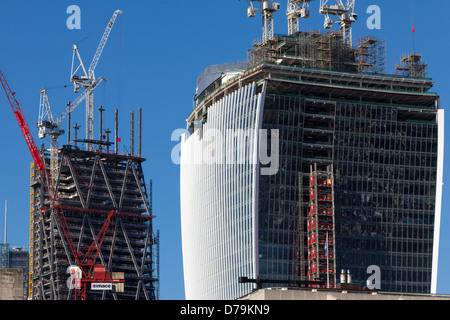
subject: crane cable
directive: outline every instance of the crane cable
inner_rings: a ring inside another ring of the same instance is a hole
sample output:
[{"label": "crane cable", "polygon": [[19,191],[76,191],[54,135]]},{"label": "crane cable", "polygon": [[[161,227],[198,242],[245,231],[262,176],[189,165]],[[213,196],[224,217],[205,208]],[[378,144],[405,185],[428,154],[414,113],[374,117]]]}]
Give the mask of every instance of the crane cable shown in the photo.
[{"label": "crane cable", "polygon": [[415,28],[414,23],[415,25],[414,16],[414,0],[411,0],[411,23],[412,27],[411,32],[412,30],[413,49],[413,54],[415,54]]}]

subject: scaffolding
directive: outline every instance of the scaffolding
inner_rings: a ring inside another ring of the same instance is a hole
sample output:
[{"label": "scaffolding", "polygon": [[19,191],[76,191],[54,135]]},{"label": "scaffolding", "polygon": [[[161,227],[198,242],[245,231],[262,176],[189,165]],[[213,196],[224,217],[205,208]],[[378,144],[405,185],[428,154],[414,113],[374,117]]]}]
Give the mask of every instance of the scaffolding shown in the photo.
[{"label": "scaffolding", "polygon": [[334,32],[323,33],[319,31],[312,31],[308,32],[298,32],[290,36],[278,36],[269,41],[262,43],[258,42],[254,43],[254,48],[249,51],[249,60],[252,65],[256,65],[265,62],[274,62],[278,64],[333,70],[352,71],[356,71],[355,56],[355,51],[345,45],[341,42],[342,37],[340,33]]},{"label": "scaffolding", "polygon": [[427,78],[427,65],[422,60],[422,55],[417,53],[412,52],[408,55],[403,55],[400,61],[400,65],[396,64],[395,68],[397,75],[420,78]]},{"label": "scaffolding", "polygon": [[368,73],[382,74],[386,73],[386,59],[385,40],[380,40],[374,37],[366,36],[357,39],[357,51],[358,71]]},{"label": "scaffolding", "polygon": [[253,49],[248,52],[249,64],[254,66],[264,62],[272,62],[283,65],[287,65],[306,68],[314,68],[337,71],[358,72],[362,72],[378,74],[382,74],[386,73],[386,62],[385,41],[370,36],[362,37],[357,40],[357,46],[352,47],[344,44],[342,39],[343,37],[341,33],[332,31],[325,33],[318,31],[310,31],[306,32],[298,32],[289,36],[276,36],[272,40],[264,42],[254,42]]}]

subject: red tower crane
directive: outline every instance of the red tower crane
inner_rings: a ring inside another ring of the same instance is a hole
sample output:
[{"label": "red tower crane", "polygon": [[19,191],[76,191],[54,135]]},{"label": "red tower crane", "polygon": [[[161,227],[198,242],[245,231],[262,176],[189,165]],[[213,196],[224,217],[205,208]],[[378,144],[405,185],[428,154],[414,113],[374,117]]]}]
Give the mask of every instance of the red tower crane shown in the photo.
[{"label": "red tower crane", "polygon": [[63,232],[63,235],[69,245],[70,250],[75,260],[77,266],[81,272],[80,279],[74,279],[75,284],[75,299],[86,300],[86,285],[89,283],[123,283],[124,279],[113,279],[112,280],[104,265],[96,265],[95,263],[103,242],[107,230],[116,211],[112,210],[108,213],[107,218],[92,244],[88,248],[85,254],[76,250],[72,239],[58,195],[53,185],[52,180],[48,173],[23,115],[22,109],[15,96],[14,90],[13,92],[0,69],[0,81],[26,142],[42,182],[51,202],[51,205],[56,215]]}]

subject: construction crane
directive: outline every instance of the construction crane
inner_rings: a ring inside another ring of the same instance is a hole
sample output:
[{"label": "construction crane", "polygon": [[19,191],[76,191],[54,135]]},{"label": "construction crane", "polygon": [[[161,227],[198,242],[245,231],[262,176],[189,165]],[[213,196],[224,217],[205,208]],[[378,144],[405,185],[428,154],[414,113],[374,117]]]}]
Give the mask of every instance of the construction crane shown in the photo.
[{"label": "construction crane", "polygon": [[[118,15],[123,12],[120,10],[116,10],[112,16],[105,30],[92,61],[87,72],[83,63],[77,46],[73,44],[73,54],[70,81],[74,83],[74,91],[77,92],[80,88],[84,88],[87,92],[85,97],[86,101],[86,140],[93,140],[93,126],[94,128],[93,119],[93,86],[96,80],[95,77],[95,70],[112,29],[113,26]],[[75,57],[77,57],[79,63],[78,67],[74,70]],[[83,74],[80,76],[76,74],[81,67]],[[87,150],[91,150],[91,144],[89,142],[86,146]]]},{"label": "construction crane", "polygon": [[50,173],[55,184],[56,182],[58,167],[58,154],[59,136],[64,134],[64,130],[59,128],[62,122],[95,88],[105,79],[102,77],[96,80],[83,92],[78,96],[74,102],[69,102],[67,108],[55,121],[52,112],[46,88],[41,89],[38,124],[39,130],[39,138],[42,139],[49,135],[50,137]]},{"label": "construction crane", "polygon": [[291,35],[295,33],[300,31],[299,24],[299,18],[309,18],[309,7],[311,0],[288,0],[288,8],[286,13],[288,20],[288,35]]},{"label": "construction crane", "polygon": [[[262,15],[262,22],[263,26],[262,30],[263,36],[262,40],[264,44],[268,40],[272,39],[274,35],[273,21],[273,17],[274,13],[280,10],[280,4],[271,0],[247,0],[248,5],[247,14],[249,18],[255,17],[257,11],[261,11]],[[254,1],[255,2],[259,3],[259,8],[253,6]]]},{"label": "construction crane", "polygon": [[75,286],[75,299],[86,300],[86,284],[95,282],[102,283],[123,283],[124,279],[112,279],[106,271],[105,265],[96,265],[96,260],[102,245],[105,234],[115,213],[117,213],[113,210],[109,211],[107,218],[101,229],[98,233],[92,244],[87,249],[84,255],[82,251],[76,250],[71,236],[59,198],[51,178],[48,173],[23,115],[22,109],[15,96],[16,93],[12,91],[2,71],[0,69],[0,81],[26,142],[40,177],[42,183],[49,198],[53,210],[56,215],[60,228],[62,232],[61,236],[65,239],[68,245],[76,266],[80,272],[80,277]]},{"label": "construction crane", "polygon": [[[355,5],[355,0],[347,0],[345,7],[342,0],[335,0],[337,4],[329,5],[329,0],[321,0],[320,5],[319,13],[323,14],[325,15],[324,28],[329,29],[331,28],[333,24],[339,22],[343,38],[344,43],[348,45],[348,46],[352,46],[352,23],[356,22],[358,14],[354,13]],[[330,15],[334,16],[338,20],[331,20]]]}]

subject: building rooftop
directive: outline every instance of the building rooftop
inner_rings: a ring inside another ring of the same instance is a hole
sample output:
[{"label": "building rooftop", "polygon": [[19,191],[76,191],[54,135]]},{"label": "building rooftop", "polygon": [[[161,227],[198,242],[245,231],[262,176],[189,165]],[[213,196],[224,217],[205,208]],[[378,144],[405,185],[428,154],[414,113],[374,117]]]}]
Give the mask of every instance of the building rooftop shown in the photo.
[{"label": "building rooftop", "polygon": [[351,47],[344,44],[339,33],[334,32],[322,33],[318,30],[309,32],[298,32],[292,36],[278,35],[272,39],[263,43],[254,43],[252,49],[248,51],[248,61],[211,66],[206,69],[198,79],[194,108],[188,119],[188,123],[199,120],[206,112],[210,105],[225,95],[249,83],[270,79],[271,86],[278,90],[286,88],[286,94],[298,94],[298,88],[301,88],[302,95],[313,97],[336,96],[344,100],[360,100],[362,93],[367,101],[396,105],[404,105],[408,108],[434,109],[437,94],[429,91],[434,85],[432,79],[426,77],[426,65],[421,62],[421,55],[411,54],[414,59],[402,59],[402,66],[397,66],[395,74],[386,74],[385,42],[371,37],[364,37],[357,40],[357,45]]},{"label": "building rooftop", "polygon": [[365,290],[359,290],[325,289],[297,288],[275,287],[271,287],[257,290],[240,298],[239,300],[450,300],[450,295],[434,294],[424,294],[402,293],[385,292]]}]

